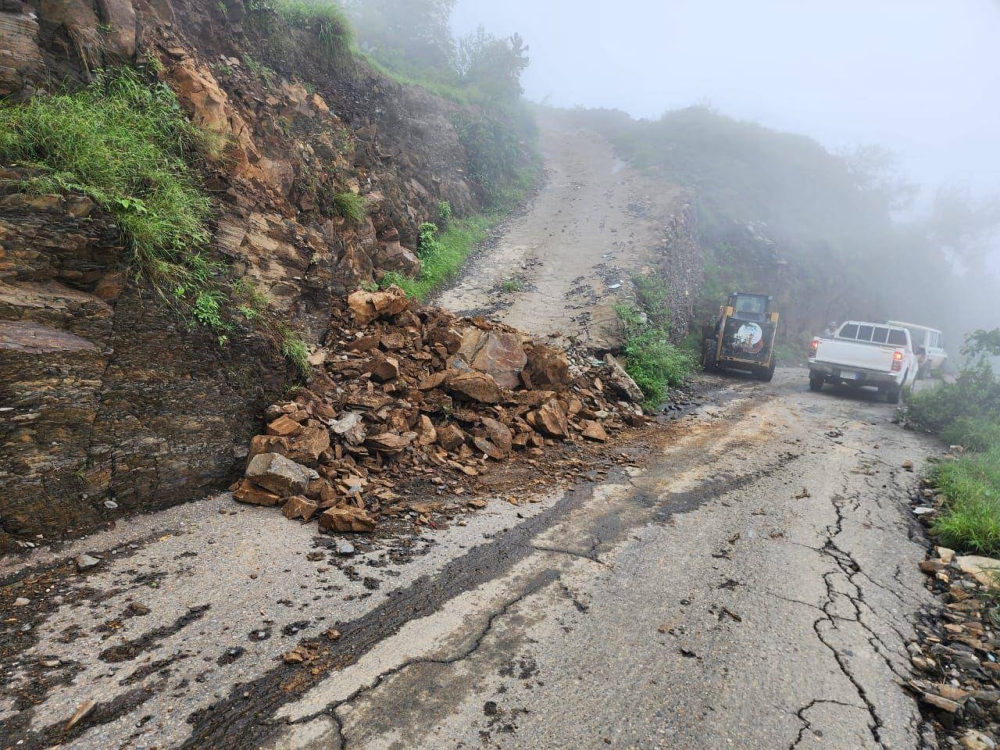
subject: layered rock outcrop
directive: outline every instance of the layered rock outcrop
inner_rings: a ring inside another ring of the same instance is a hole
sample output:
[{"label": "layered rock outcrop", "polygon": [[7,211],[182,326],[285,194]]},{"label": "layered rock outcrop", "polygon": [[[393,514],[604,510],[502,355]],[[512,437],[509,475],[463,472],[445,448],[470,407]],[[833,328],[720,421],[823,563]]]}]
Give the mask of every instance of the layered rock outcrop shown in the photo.
[{"label": "layered rock outcrop", "polygon": [[[216,201],[212,253],[267,300],[273,314],[313,344],[328,330],[330,301],[387,270],[417,270],[417,226],[437,216],[443,200],[460,216],[479,207],[474,188],[466,181],[467,157],[452,121],[458,106],[391,81],[350,56],[331,63],[309,29],[271,33],[277,20],[236,0],[204,4],[175,0],[101,0],[85,7],[75,0],[17,0],[0,4],[0,93],[9,103],[26,100],[53,79],[87,83],[99,67],[118,64],[144,65],[172,87],[192,120],[220,137],[217,157],[204,167],[205,185]],[[84,196],[28,196],[19,187],[23,172],[0,164],[0,550],[86,531],[129,511],[151,509],[191,499],[223,485],[244,466],[249,438],[258,431],[263,410],[295,376],[266,332],[238,323],[223,348],[209,331],[188,325],[172,304],[134,273],[113,221]],[[357,195],[365,209],[361,218],[344,216],[335,197]]]}]

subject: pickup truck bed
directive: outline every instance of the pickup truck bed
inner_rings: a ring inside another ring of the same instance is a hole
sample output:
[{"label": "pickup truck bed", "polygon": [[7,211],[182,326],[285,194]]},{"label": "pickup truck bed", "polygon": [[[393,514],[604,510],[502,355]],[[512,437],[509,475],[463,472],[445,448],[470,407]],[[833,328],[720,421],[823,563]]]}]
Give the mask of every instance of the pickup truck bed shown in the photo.
[{"label": "pickup truck bed", "polygon": [[917,360],[913,352],[908,332],[904,329],[879,324],[850,321],[842,325],[835,338],[814,340],[810,348],[809,366],[810,372],[810,385],[813,390],[820,390],[826,382],[854,386],[873,386],[884,392],[890,402],[896,403],[904,386],[911,385],[917,374]]}]

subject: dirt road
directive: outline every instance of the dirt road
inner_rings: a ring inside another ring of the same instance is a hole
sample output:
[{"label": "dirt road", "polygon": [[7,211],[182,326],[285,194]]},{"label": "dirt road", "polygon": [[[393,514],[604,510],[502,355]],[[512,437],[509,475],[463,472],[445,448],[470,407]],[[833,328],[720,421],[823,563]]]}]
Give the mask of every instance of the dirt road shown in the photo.
[{"label": "dirt road", "polygon": [[[0,656],[0,747],[139,748],[671,748],[917,748],[920,713],[900,684],[908,673],[914,611],[929,601],[918,570],[925,544],[906,502],[924,461],[938,448],[892,424],[893,407],[853,393],[808,391],[804,370],[785,369],[766,385],[738,378],[706,378],[700,383],[709,403],[692,413],[649,429],[644,441],[615,448],[628,454],[630,467],[585,477],[564,492],[493,500],[487,508],[441,529],[395,538],[334,538],[289,522],[271,509],[236,505],[227,494],[135,519],[67,546],[0,561]],[[528,266],[532,283],[562,303],[533,316],[515,295],[506,320],[545,333],[574,317],[559,272]],[[491,298],[483,270],[448,296],[476,307]],[[100,559],[95,567],[79,573],[73,558],[83,552]],[[595,247],[579,257],[594,270],[603,262]],[[281,659],[300,644],[309,646],[301,663]],[[548,187],[554,199],[562,188],[557,173]],[[553,211],[543,192],[534,210]],[[592,217],[586,210],[572,220],[578,228]],[[609,163],[603,180],[618,179]],[[545,218],[524,216],[525,226]]]},{"label": "dirt road", "polygon": [[513,220],[498,245],[475,257],[456,285],[440,294],[434,303],[462,314],[487,313],[510,325],[543,336],[558,334],[600,347],[616,327],[614,304],[626,291],[629,274],[668,259],[671,264],[669,277],[679,298],[692,294],[701,274],[694,247],[673,226],[687,208],[687,197],[682,190],[663,183],[652,184],[617,159],[610,144],[599,135],[544,118],[540,145],[546,164],[546,183],[527,212]]}]

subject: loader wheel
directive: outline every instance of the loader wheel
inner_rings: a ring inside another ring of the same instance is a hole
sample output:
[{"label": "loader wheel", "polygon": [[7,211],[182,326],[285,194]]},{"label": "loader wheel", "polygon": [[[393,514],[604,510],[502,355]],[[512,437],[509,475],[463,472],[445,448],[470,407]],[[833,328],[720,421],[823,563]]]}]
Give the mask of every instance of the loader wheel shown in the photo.
[{"label": "loader wheel", "polygon": [[826,379],[822,376],[810,376],[809,380],[809,384],[810,390],[816,392],[821,391],[823,387]]},{"label": "loader wheel", "polygon": [[714,338],[707,338],[704,342],[702,356],[702,364],[704,371],[708,372],[716,369],[717,365],[716,354],[718,341]]},{"label": "loader wheel", "polygon": [[771,382],[773,379],[776,367],[776,361],[772,361],[770,367],[764,368],[757,368],[754,373],[757,378],[764,382]]}]

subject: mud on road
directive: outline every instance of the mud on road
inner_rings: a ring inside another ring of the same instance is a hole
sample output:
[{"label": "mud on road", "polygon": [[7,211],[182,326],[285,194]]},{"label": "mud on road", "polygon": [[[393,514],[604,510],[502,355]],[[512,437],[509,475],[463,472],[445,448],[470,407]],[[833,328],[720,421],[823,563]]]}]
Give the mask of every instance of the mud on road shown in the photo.
[{"label": "mud on road", "polygon": [[[517,506],[500,501],[448,529],[368,542],[355,538],[356,554],[339,555],[334,540],[261,509],[235,506],[226,495],[135,520],[58,552],[35,553],[28,576],[5,560],[4,627],[8,634],[30,625],[30,643],[5,663],[1,746],[44,747],[64,739],[69,747],[575,747],[788,747],[818,739],[833,748],[914,747],[920,720],[914,702],[898,685],[908,672],[909,617],[926,599],[917,565],[926,550],[910,520],[907,495],[917,476],[901,469],[904,460],[920,461],[933,447],[891,424],[891,407],[830,392],[810,394],[800,371],[788,370],[769,385],[711,378],[717,397],[696,412],[649,431],[647,441],[632,445],[632,466]],[[94,573],[77,574],[66,559],[85,549],[104,560]],[[95,708],[67,735],[64,725],[89,700]],[[287,665],[280,656],[304,643],[308,659]],[[23,594],[34,601],[22,610],[10,602]]]}]

